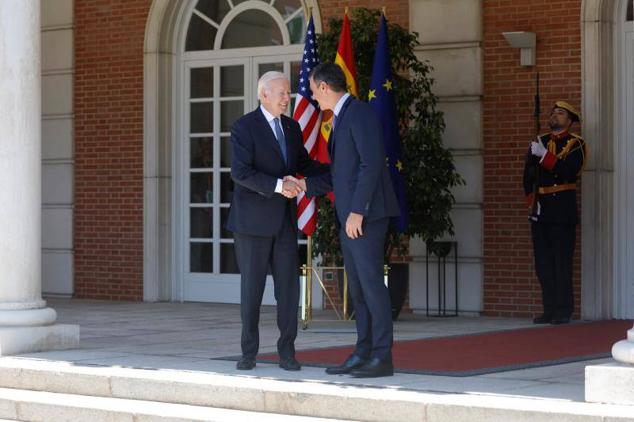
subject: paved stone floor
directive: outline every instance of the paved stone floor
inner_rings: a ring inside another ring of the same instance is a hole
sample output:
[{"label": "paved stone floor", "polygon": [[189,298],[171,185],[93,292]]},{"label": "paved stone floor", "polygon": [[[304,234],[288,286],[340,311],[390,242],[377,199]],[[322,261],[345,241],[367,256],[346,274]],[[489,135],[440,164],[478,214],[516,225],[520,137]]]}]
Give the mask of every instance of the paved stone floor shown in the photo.
[{"label": "paved stone floor", "polygon": [[[218,360],[213,358],[240,355],[240,322],[238,305],[199,303],[129,303],[83,300],[49,299],[47,304],[57,310],[59,323],[77,324],[81,325],[81,348],[74,350],[26,354],[23,358],[66,361],[81,365],[102,365],[123,367],[201,371],[226,374],[237,374],[234,362]],[[578,402],[584,399],[584,369],[586,365],[610,362],[611,358],[468,377],[451,377],[407,374],[398,374],[393,377],[365,380],[358,380],[343,376],[334,377],[326,375],[322,368],[304,367],[300,373],[288,373],[271,364],[259,364],[249,376],[289,380],[307,380],[348,385],[368,385],[396,389],[525,397]],[[395,323],[395,340],[402,340],[503,330],[533,326],[529,320],[482,317],[431,318],[415,315],[405,315],[402,320]],[[325,321],[329,314],[317,313],[315,320],[305,331],[300,331],[296,344],[297,349],[353,344],[356,336],[352,323]],[[263,307],[261,319],[261,352],[274,352],[277,335],[274,307]]]}]

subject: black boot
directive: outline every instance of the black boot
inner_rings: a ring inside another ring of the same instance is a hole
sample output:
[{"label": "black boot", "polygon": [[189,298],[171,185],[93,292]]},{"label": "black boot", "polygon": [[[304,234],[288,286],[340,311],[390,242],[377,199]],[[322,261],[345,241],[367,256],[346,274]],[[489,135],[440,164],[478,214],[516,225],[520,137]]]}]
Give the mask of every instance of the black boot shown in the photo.
[{"label": "black boot", "polygon": [[552,319],[553,321],[552,315],[544,313],[540,316],[533,319],[533,323],[536,324],[546,324],[551,323]]}]

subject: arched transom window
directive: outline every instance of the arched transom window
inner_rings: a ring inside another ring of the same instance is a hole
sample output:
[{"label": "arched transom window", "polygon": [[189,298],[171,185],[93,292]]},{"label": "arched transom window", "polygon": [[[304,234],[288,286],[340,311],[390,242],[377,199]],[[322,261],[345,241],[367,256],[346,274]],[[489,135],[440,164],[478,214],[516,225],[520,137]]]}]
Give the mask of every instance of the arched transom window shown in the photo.
[{"label": "arched transom window", "polygon": [[269,1],[255,0],[199,0],[193,11],[187,34],[185,46],[186,51],[212,50],[299,44],[303,42],[305,23],[304,8],[300,0],[273,0]]}]

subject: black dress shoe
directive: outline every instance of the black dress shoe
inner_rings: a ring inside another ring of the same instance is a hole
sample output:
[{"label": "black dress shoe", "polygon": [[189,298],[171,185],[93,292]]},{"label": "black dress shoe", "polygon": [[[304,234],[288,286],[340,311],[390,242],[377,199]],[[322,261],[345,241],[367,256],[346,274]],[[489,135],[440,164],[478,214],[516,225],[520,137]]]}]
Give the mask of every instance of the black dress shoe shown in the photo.
[{"label": "black dress shoe", "polygon": [[236,367],[236,369],[241,370],[249,370],[253,369],[256,365],[255,359],[247,358],[243,357],[237,362]]},{"label": "black dress shoe", "polygon": [[353,369],[350,373],[353,377],[360,378],[372,378],[379,377],[392,376],[394,372],[392,363],[382,361],[378,358],[373,358],[362,366],[356,369]]},{"label": "black dress shoe", "polygon": [[299,371],[301,368],[301,364],[293,357],[288,358],[280,359],[279,363],[279,367],[285,370],[290,371]]},{"label": "black dress shoe", "polygon": [[558,325],[567,324],[571,322],[571,318],[569,316],[565,316],[563,317],[555,317],[549,322],[553,325]]},{"label": "black dress shoe", "polygon": [[358,368],[364,365],[368,361],[365,359],[363,359],[352,353],[342,365],[327,368],[325,372],[330,375],[334,375],[347,374],[354,369]]},{"label": "black dress shoe", "polygon": [[546,324],[551,323],[552,319],[553,319],[551,315],[546,314],[542,314],[542,315],[533,319],[533,323],[536,324]]}]

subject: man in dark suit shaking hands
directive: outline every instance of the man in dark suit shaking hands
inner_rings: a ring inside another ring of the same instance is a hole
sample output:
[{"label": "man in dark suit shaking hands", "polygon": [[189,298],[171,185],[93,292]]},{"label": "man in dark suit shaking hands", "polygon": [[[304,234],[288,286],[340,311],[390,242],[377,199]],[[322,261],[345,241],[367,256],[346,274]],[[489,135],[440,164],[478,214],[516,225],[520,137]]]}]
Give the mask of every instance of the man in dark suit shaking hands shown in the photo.
[{"label": "man in dark suit shaking hands", "polygon": [[258,95],[261,105],[255,110],[243,116],[234,123],[231,131],[232,165],[231,173],[235,186],[227,226],[234,234],[236,258],[241,274],[241,309],[242,331],[241,341],[242,355],[236,366],[240,370],[251,370],[255,365],[255,360],[259,347],[259,332],[258,328],[261,304],[269,266],[273,275],[275,296],[277,303],[277,322],[280,334],[277,344],[281,367],[286,370],[298,370],[302,367],[295,357],[294,343],[297,333],[297,314],[299,302],[299,262],[297,238],[297,214],[295,197],[301,191],[295,180],[287,177],[300,173],[307,176],[316,176],[327,172],[329,167],[310,159],[305,149],[299,124],[283,114],[287,109],[290,102],[290,83],[284,74],[277,72],[267,72],[258,81]]},{"label": "man in dark suit shaking hands", "polygon": [[329,150],[331,161],[330,177],[310,178],[300,183],[310,197],[330,190],[330,183],[334,191],[336,216],[341,229],[339,234],[355,313],[358,338],[355,351],[343,364],[326,370],[328,374],[350,374],[356,377],[376,377],[393,375],[391,350],[393,339],[391,308],[388,290],[383,282],[384,244],[389,218],[401,214],[392,185],[386,161],[381,123],[373,110],[367,103],[358,100],[346,93],[346,78],[340,67],[331,63],[322,63],[314,68],[310,75],[310,85],[314,98],[323,110],[333,110],[333,127],[329,141]]}]

